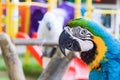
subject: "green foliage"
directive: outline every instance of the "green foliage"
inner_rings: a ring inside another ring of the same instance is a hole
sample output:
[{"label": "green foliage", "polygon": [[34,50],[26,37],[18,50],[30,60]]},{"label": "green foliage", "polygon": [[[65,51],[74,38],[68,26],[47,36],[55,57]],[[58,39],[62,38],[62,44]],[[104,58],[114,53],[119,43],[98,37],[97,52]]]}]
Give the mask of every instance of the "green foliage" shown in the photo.
[{"label": "green foliage", "polygon": [[[20,54],[19,57],[22,63],[23,69],[24,72],[26,77],[36,78],[35,79],[35,80],[39,77],[42,71],[42,68],[41,67],[31,55],[30,58],[30,63],[29,64],[25,64],[24,55],[22,54]],[[2,56],[0,54],[0,71],[6,71],[6,67]],[[4,80],[3,78],[2,80]],[[6,78],[5,80],[7,80]],[[1,77],[0,79],[1,80]]]},{"label": "green foliage", "polygon": [[38,78],[40,75],[42,71],[42,68],[41,67],[31,55],[30,58],[30,63],[28,64],[26,64],[24,59],[24,55],[19,55],[20,58],[22,62],[23,66],[23,70],[25,74],[25,76],[30,76],[31,77]]},{"label": "green foliage", "polygon": [[30,65],[23,65],[23,69],[25,74],[25,76],[30,76],[31,77],[38,78],[40,75],[42,71],[42,67],[41,69],[40,66],[36,65],[28,64]]},{"label": "green foliage", "polygon": [[6,67],[2,56],[0,54],[0,69],[1,71],[5,71],[6,69]]}]

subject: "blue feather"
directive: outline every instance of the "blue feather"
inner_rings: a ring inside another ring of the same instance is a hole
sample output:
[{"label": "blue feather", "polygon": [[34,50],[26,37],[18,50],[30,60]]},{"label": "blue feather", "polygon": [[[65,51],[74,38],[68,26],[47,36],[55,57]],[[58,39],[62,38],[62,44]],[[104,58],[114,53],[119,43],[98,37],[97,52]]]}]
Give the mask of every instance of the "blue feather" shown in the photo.
[{"label": "blue feather", "polygon": [[101,61],[100,66],[101,64],[101,69],[100,71],[94,70],[93,69],[90,73],[90,77],[89,75],[90,80],[120,80],[120,66],[119,68],[120,64],[120,41],[115,38],[109,33],[100,26],[97,24],[91,21],[88,21],[89,27],[90,28],[94,31],[95,35],[96,35],[102,38],[105,43],[107,47],[106,57],[108,60],[107,62]]}]

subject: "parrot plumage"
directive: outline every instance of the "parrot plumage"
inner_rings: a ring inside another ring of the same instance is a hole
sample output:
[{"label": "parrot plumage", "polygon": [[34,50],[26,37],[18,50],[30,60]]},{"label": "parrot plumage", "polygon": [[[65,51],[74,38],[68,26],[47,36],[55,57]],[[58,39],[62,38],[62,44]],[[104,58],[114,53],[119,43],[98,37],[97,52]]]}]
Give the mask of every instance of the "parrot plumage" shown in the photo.
[{"label": "parrot plumage", "polygon": [[118,40],[114,37],[102,27],[102,26],[91,20],[87,20],[82,18],[77,18],[79,19],[74,19],[69,21],[61,34],[59,40],[59,44],[60,48],[64,55],[65,55],[65,49],[67,49],[71,51],[78,51],[80,52],[80,56],[83,61],[87,64],[90,70],[89,76],[89,80],[120,80],[120,46],[120,41]]},{"label": "parrot plumage", "polygon": [[[53,9],[52,11],[48,12],[45,13],[41,21],[39,21],[39,25],[37,33],[38,35],[38,40],[39,38],[41,42],[41,46],[42,45],[47,42],[48,43],[56,43],[57,44],[59,40],[60,33],[62,32],[63,28],[63,24],[64,20],[62,16],[58,16]],[[44,54],[42,55],[51,57],[54,53],[53,54],[54,49],[57,49],[53,47],[55,46],[52,47],[47,46],[43,47],[43,50]]]},{"label": "parrot plumage", "polygon": [[[39,22],[39,27],[37,32],[38,34],[38,39],[40,39],[43,43],[46,42],[51,42],[58,43],[59,36],[63,29],[63,19],[62,21],[61,17],[57,16],[52,12],[46,12],[48,13],[44,13],[46,14],[44,15],[42,20],[40,21]],[[59,20],[56,20],[57,19]]]}]

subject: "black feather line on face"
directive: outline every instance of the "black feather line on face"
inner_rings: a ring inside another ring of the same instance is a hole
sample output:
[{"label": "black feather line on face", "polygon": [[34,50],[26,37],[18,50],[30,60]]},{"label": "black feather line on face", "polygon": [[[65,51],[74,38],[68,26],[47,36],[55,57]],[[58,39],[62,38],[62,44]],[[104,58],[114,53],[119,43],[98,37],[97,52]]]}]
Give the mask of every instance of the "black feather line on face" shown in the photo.
[{"label": "black feather line on face", "polygon": [[88,51],[82,52],[80,56],[81,56],[81,58],[86,64],[90,64],[91,62],[95,60],[95,56],[97,55],[97,51],[96,48],[97,48],[95,43],[92,41],[93,43],[93,48]]}]

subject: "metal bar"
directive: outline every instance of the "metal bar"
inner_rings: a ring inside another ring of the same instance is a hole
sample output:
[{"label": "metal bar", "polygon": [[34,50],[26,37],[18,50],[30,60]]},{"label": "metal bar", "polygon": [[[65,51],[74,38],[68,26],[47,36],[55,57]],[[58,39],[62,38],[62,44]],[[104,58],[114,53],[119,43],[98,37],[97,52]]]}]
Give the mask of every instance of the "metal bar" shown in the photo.
[{"label": "metal bar", "polygon": [[39,39],[12,39],[12,42],[16,45],[36,45],[49,46],[58,46],[58,43],[51,42],[47,42],[43,44],[42,43]]}]

